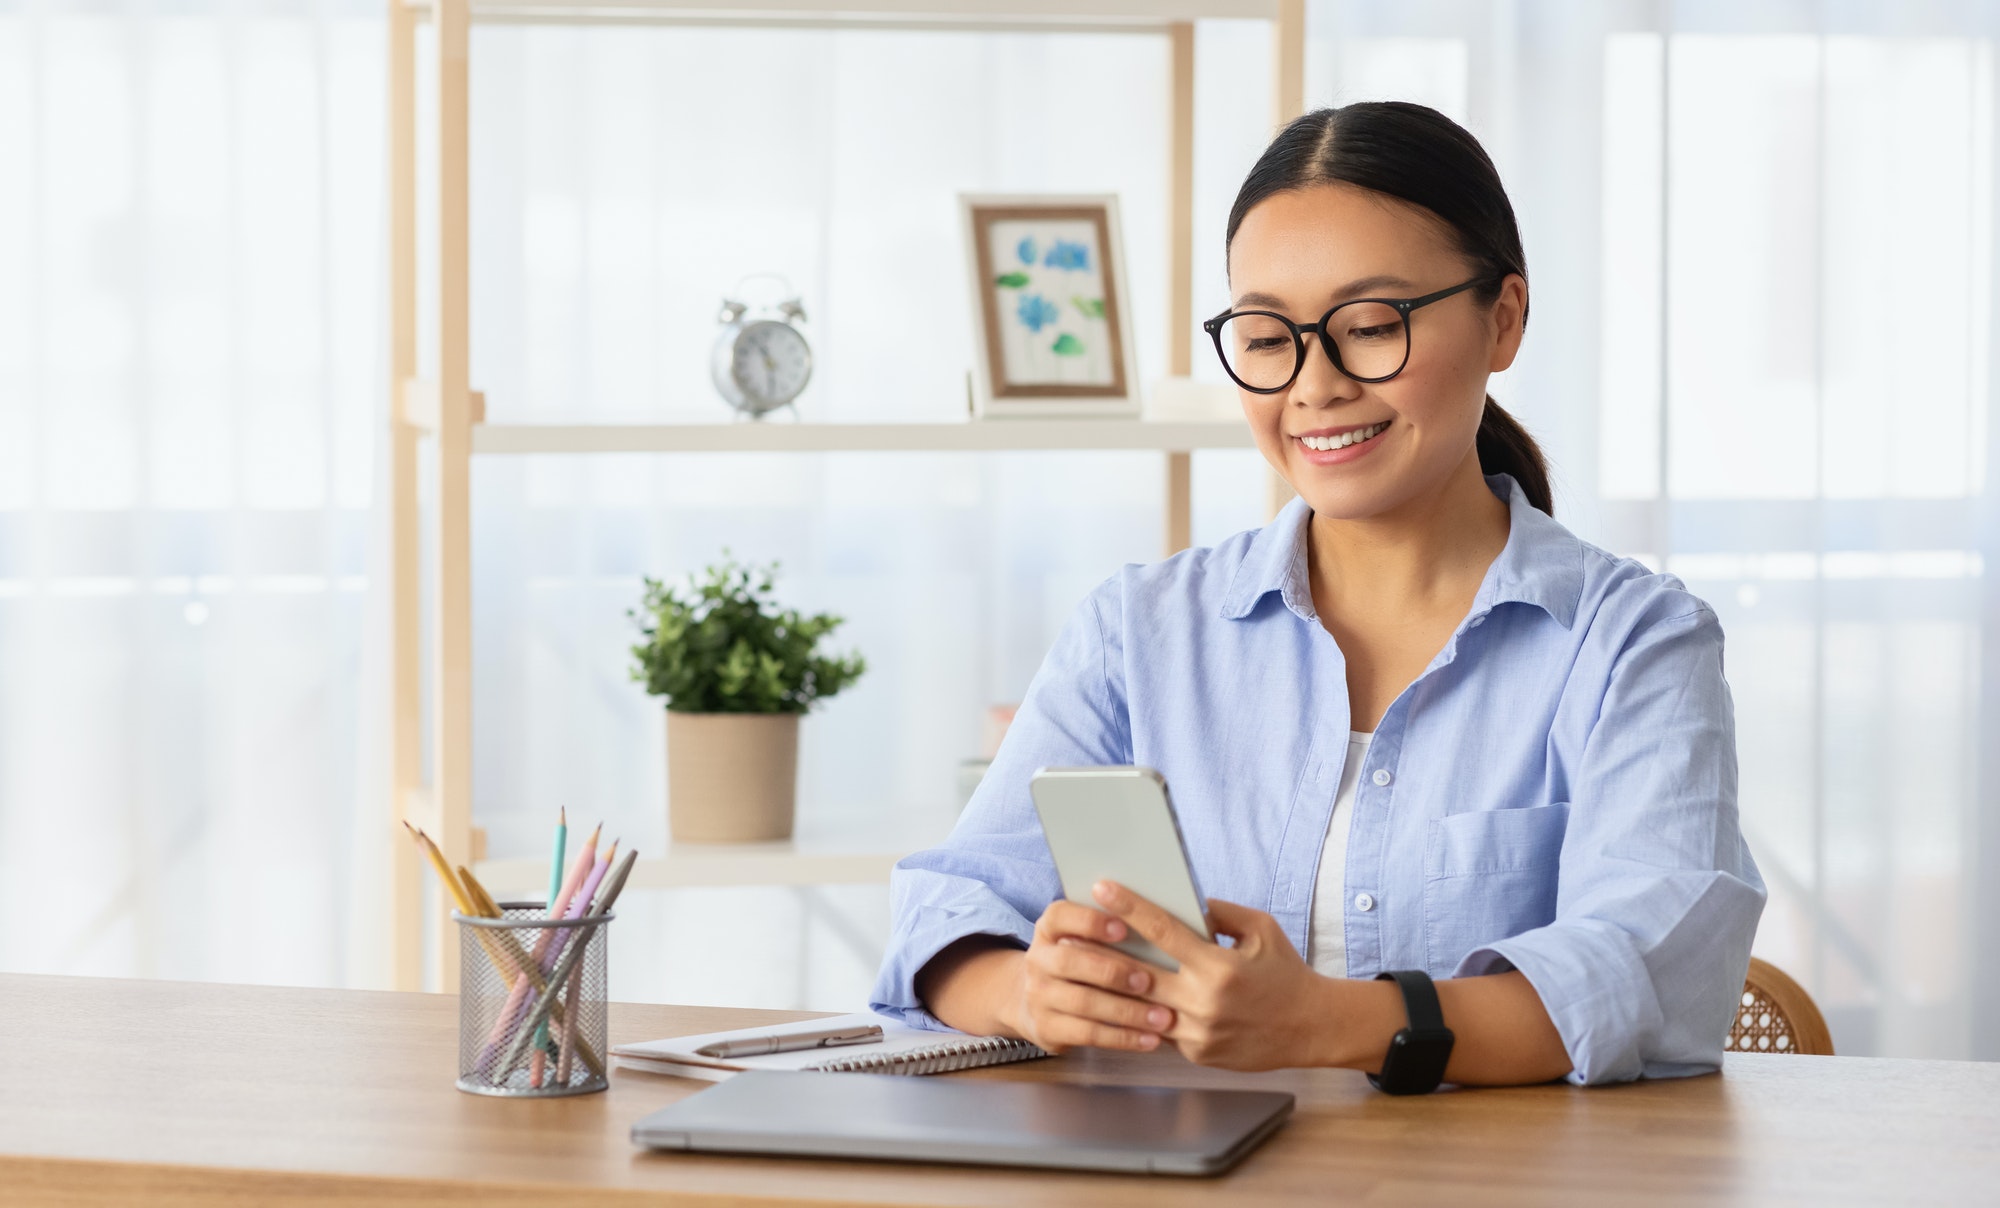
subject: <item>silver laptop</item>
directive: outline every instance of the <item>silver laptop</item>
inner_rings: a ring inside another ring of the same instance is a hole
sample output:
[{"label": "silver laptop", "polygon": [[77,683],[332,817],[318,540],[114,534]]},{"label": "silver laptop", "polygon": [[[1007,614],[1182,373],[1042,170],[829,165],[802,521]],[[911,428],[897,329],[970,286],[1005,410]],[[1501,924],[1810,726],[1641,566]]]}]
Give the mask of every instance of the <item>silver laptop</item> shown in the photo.
[{"label": "silver laptop", "polygon": [[1228,1170],[1283,1124],[1294,1108],[1294,1096],[1283,1092],[1131,1086],[1091,1086],[1051,1082],[847,1073],[746,1071],[656,1112],[635,1123],[631,1137],[638,1146],[667,1150],[857,1158],[1194,1175],[1214,1175]]}]

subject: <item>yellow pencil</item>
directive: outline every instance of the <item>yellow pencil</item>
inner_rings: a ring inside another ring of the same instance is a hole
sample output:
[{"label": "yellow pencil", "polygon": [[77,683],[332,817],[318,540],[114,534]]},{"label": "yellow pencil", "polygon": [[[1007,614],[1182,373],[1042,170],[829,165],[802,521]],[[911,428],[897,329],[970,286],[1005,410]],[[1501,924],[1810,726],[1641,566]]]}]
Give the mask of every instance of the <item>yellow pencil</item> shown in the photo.
[{"label": "yellow pencil", "polygon": [[[453,873],[441,852],[422,830],[405,821],[406,826],[432,863],[435,870],[458,906],[461,913],[470,917],[500,917],[502,912],[468,870],[463,869],[467,885],[474,886],[481,902],[478,906]],[[496,972],[504,979],[511,980],[525,976],[537,992],[543,990],[546,984],[536,961],[527,955],[509,935],[504,942],[478,928],[478,938]],[[603,1074],[601,1059],[586,1042],[578,1049],[595,1073]]]},{"label": "yellow pencil", "polygon": [[409,829],[433,865],[434,869],[462,914],[476,917],[479,913],[454,875],[441,852],[422,830],[405,821],[404,825]]},{"label": "yellow pencil", "polygon": [[[488,938],[489,945],[500,944],[511,968],[496,965],[496,970],[509,979],[525,975],[538,989],[543,981],[539,968],[512,934],[504,931],[490,935],[481,928],[482,938]],[[504,911],[468,868],[462,865],[456,869],[475,905],[475,913],[481,917],[494,918],[504,917]]]},{"label": "yellow pencil", "polygon": [[502,917],[504,913],[497,903],[469,869],[460,864],[457,871],[478,913],[485,917],[494,918]]},{"label": "yellow pencil", "polygon": [[[450,869],[441,852],[423,831],[405,821],[405,825],[431,861],[436,871],[457,904],[461,913],[469,917],[500,917],[502,913],[495,904],[488,910],[491,901],[482,886],[476,890],[481,900],[478,905]],[[476,934],[495,969],[504,979],[511,980],[524,974],[539,981],[539,972],[510,935],[503,940],[480,928]],[[470,872],[460,866],[469,884],[477,885]]]},{"label": "yellow pencil", "polygon": [[[451,872],[441,853],[422,830],[405,821],[404,825],[432,863],[436,872],[459,907],[461,913],[470,916],[480,916],[482,912],[475,908],[467,896],[465,890]],[[495,969],[504,978],[511,979],[517,975],[515,964],[496,945],[496,941],[482,929],[477,936]]]}]

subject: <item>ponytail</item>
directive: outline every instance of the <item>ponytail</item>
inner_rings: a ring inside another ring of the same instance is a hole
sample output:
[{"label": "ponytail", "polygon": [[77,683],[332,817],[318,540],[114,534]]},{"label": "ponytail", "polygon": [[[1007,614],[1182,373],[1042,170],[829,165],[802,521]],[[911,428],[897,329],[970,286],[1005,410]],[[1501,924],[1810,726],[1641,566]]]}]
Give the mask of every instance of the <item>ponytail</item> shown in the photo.
[{"label": "ponytail", "polygon": [[1530,504],[1548,515],[1553,515],[1552,496],[1546,460],[1537,443],[1529,433],[1489,395],[1486,400],[1476,438],[1476,446],[1481,472],[1487,475],[1504,473],[1510,475],[1520,486]]}]

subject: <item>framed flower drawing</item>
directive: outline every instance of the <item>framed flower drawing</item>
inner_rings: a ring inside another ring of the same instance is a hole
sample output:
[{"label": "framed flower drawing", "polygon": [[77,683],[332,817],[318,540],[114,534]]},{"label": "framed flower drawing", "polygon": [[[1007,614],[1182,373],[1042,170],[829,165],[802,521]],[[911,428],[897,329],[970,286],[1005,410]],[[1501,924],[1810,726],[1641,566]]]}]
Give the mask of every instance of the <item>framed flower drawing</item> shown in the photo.
[{"label": "framed flower drawing", "polygon": [[1067,196],[961,195],[974,300],[976,367],[973,377],[974,408],[981,417],[1032,415],[1138,416],[1139,402],[1116,199],[1114,195]]}]

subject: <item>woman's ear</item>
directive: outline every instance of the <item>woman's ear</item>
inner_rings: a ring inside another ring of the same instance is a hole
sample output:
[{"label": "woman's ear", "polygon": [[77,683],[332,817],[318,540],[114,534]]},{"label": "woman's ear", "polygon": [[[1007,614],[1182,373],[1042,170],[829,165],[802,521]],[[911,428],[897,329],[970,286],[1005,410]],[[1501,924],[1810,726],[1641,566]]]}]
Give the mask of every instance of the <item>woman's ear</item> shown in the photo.
[{"label": "woman's ear", "polygon": [[1527,284],[1522,274],[1507,274],[1501,285],[1499,294],[1489,311],[1493,341],[1488,371],[1500,372],[1510,367],[1522,343],[1528,306]]}]

